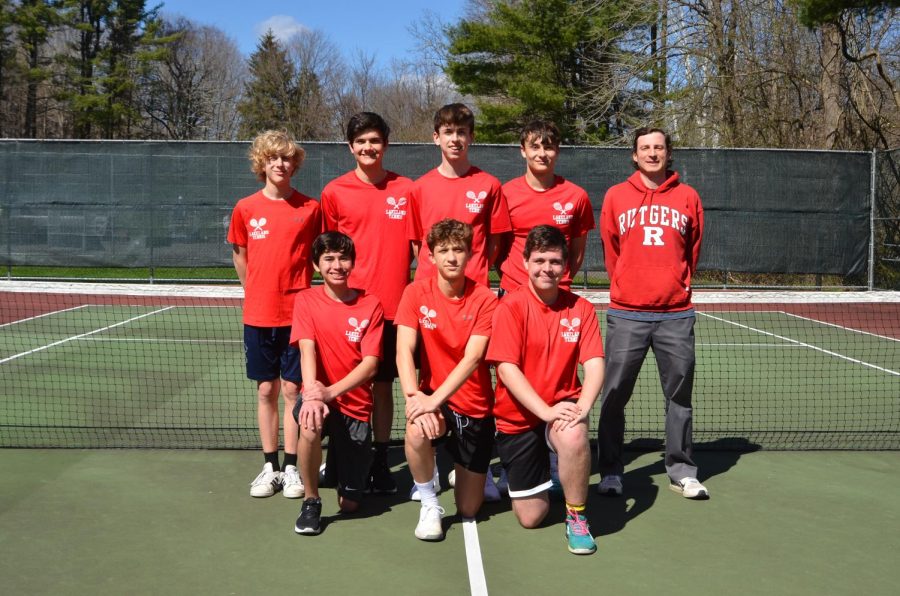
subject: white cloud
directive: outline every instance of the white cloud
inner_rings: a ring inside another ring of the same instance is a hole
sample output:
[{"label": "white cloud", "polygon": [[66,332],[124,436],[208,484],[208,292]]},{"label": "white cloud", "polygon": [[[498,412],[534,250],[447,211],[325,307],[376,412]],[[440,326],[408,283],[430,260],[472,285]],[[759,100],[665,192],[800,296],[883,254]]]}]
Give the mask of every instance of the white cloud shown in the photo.
[{"label": "white cloud", "polygon": [[298,21],[294,17],[285,15],[275,15],[254,26],[254,31],[258,38],[262,36],[270,29],[278,41],[283,42],[298,34],[309,31],[309,28]]}]

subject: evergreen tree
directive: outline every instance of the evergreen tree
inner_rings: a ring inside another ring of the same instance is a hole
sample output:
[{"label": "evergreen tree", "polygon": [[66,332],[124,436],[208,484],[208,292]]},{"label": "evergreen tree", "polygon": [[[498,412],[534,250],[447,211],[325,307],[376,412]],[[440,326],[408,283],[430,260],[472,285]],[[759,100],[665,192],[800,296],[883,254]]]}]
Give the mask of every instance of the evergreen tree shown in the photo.
[{"label": "evergreen tree", "polygon": [[21,131],[24,138],[35,138],[37,134],[38,105],[39,101],[38,93],[40,86],[52,76],[51,66],[52,60],[46,53],[46,45],[53,28],[61,22],[57,0],[22,0],[12,16],[17,29],[17,36],[26,57],[25,74],[26,86],[25,121]]},{"label": "evergreen tree", "polygon": [[165,43],[172,40],[161,36],[157,15],[159,7],[148,9],[145,0],[62,0],[66,24],[76,32],[76,40],[71,47],[73,53],[67,57],[69,88],[63,93],[74,113],[74,133],[77,138],[119,138],[131,136],[132,128],[139,114],[134,92],[138,75],[152,62],[163,55]]},{"label": "evergreen tree", "polygon": [[245,94],[237,108],[241,116],[239,137],[245,139],[251,138],[263,130],[272,129],[285,129],[295,138],[302,138],[301,131],[294,130],[293,124],[301,110],[298,88],[295,79],[296,68],[290,59],[287,52],[275,37],[270,29],[261,38],[256,49],[249,59],[249,79],[245,85]]},{"label": "evergreen tree", "polygon": [[597,114],[587,109],[587,93],[603,65],[619,60],[616,53],[622,51],[609,41],[620,36],[606,33],[615,28],[636,26],[645,15],[618,1],[599,3],[586,0],[499,0],[490,4],[480,19],[463,20],[448,29],[449,46],[448,75],[463,93],[475,96],[480,111],[479,138],[490,141],[515,141],[523,124],[534,117],[551,118],[558,124],[567,142],[595,142],[608,138],[610,127],[615,126],[605,114]]}]

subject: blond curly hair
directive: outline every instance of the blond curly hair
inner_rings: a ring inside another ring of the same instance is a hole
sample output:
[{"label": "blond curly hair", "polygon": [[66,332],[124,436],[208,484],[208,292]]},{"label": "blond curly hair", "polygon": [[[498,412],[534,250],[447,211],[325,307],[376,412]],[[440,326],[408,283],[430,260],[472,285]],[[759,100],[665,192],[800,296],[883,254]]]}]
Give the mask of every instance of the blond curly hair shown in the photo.
[{"label": "blond curly hair", "polygon": [[299,169],[305,158],[305,150],[295,143],[285,131],[267,130],[256,136],[252,143],[248,156],[251,163],[251,169],[259,181],[266,181],[265,166],[268,159],[275,156],[281,156],[293,162],[293,168],[291,172],[291,176]]}]

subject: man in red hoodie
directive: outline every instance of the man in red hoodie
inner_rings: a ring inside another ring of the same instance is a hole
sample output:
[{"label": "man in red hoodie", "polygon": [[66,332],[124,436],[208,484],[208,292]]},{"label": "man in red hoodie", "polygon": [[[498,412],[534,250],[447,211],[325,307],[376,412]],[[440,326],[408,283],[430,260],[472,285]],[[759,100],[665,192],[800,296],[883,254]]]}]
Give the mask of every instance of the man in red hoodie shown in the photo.
[{"label": "man in red hoodie", "polygon": [[606,371],[598,433],[600,481],[597,487],[598,493],[610,496],[622,495],[623,457],[625,410],[648,349],[652,348],[657,361],[666,407],[666,443],[665,464],[672,490],[690,499],[708,499],[710,493],[697,479],[697,467],[692,458],[692,408],[691,399],[695,361],[693,328],[696,316],[691,301],[691,280],[698,263],[703,230],[703,209],[697,191],[679,181],[678,173],[671,171],[671,140],[665,132],[656,128],[642,128],[635,131],[632,157],[637,171],[625,181],[607,190],[600,216],[605,263],[610,279],[610,305],[607,316]]}]

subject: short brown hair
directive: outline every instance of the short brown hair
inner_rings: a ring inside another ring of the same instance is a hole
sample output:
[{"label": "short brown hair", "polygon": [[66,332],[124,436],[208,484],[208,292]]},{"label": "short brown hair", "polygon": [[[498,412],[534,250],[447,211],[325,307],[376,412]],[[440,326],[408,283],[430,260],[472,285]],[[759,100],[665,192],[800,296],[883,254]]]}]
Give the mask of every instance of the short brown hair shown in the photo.
[{"label": "short brown hair", "polygon": [[473,112],[465,104],[459,103],[452,103],[444,106],[435,113],[434,120],[434,131],[438,133],[441,126],[448,125],[467,126],[470,134],[474,134],[475,130],[475,118]]},{"label": "short brown hair", "polygon": [[299,168],[305,159],[305,151],[291,139],[285,131],[268,130],[261,133],[254,138],[248,156],[251,163],[251,169],[259,181],[265,181],[265,164],[268,159],[275,156],[282,156],[292,161],[294,165],[291,177]]},{"label": "short brown hair", "polygon": [[560,229],[550,225],[540,225],[533,228],[527,236],[523,253],[524,258],[527,260],[533,252],[544,252],[556,249],[561,250],[564,261],[568,259],[568,244],[565,236]]},{"label": "short brown hair", "polygon": [[[632,147],[633,154],[637,152],[637,146],[639,137],[655,133],[659,133],[664,135],[667,154],[667,162],[666,167],[670,168],[673,162],[672,151],[672,143],[670,135],[664,130],[660,128],[650,127],[643,127],[635,130],[633,138]],[[636,162],[632,162],[635,169],[639,169]]]},{"label": "short brown hair", "polygon": [[520,144],[523,148],[527,141],[533,137],[542,142],[558,148],[560,144],[561,138],[560,131],[554,122],[547,120],[533,120],[526,125],[521,132],[520,137]]},{"label": "short brown hair", "polygon": [[436,247],[442,244],[455,243],[459,243],[465,246],[467,251],[471,251],[473,239],[473,230],[472,226],[466,223],[453,219],[446,218],[434,224],[427,235],[426,242],[429,250],[433,252]]}]

